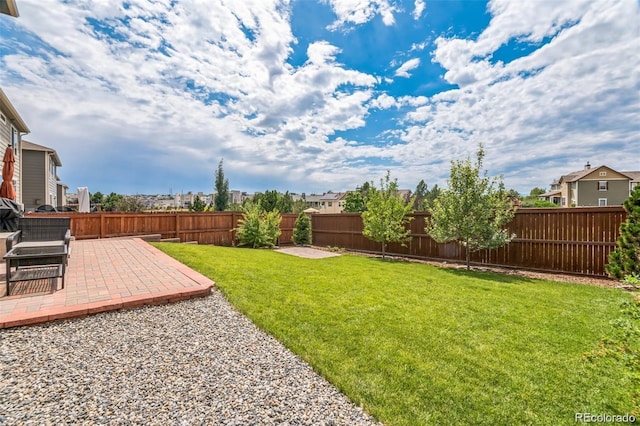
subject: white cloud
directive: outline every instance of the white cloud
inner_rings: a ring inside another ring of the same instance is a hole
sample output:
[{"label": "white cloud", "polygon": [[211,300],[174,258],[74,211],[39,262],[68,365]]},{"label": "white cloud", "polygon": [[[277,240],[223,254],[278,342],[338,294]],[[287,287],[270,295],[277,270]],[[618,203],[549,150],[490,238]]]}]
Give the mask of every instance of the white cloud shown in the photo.
[{"label": "white cloud", "polygon": [[414,10],[412,14],[415,20],[418,20],[422,15],[425,9],[426,5],[424,0],[415,0],[414,5]]},{"label": "white cloud", "polygon": [[372,99],[371,106],[374,108],[385,109],[389,109],[398,105],[394,97],[390,96],[384,93],[379,96],[373,100]]},{"label": "white cloud", "polygon": [[[296,41],[291,29],[289,11],[280,1],[250,0],[239,2],[184,0],[174,5],[168,1],[115,1],[66,1],[44,9],[38,0],[21,0],[18,24],[42,40],[38,43],[19,41],[12,53],[0,57],[0,84],[33,132],[26,139],[55,148],[63,159],[62,179],[73,188],[89,179],[106,183],[102,191],[120,191],[116,185],[141,191],[167,181],[175,188],[197,176],[204,186],[185,190],[210,190],[217,162],[223,157],[231,182],[259,182],[243,190],[286,189],[303,191],[347,189],[366,180],[381,178],[388,167],[406,188],[423,178],[430,184],[444,183],[451,159],[474,154],[477,142],[486,142],[488,170],[504,172],[509,186],[538,187],[590,160],[622,169],[638,170],[635,148],[640,131],[638,87],[640,68],[638,33],[640,18],[637,1],[490,2],[490,26],[473,38],[438,37],[431,58],[445,69],[443,78],[459,88],[427,96],[396,95],[401,82],[346,67],[340,59],[344,53],[338,46],[322,40],[310,40],[304,64],[294,67],[287,62]],[[330,2],[338,27],[362,24],[380,15],[392,18],[396,7],[385,1]],[[383,109],[387,115],[393,109],[405,115],[377,130],[376,145],[350,131],[364,128],[373,109]],[[496,62],[493,57],[501,47],[516,41],[535,44],[513,61]],[[401,64],[394,75],[408,78],[424,56],[416,57]],[[428,43],[421,42],[411,51],[420,52]]]},{"label": "white cloud", "polygon": [[[488,28],[474,40],[438,38],[434,59],[447,69],[445,79],[461,88],[437,94],[429,102],[407,113],[403,139],[407,144],[392,147],[394,160],[405,165],[417,165],[426,158],[439,164],[457,156],[472,155],[477,143],[484,142],[488,147],[487,164],[491,169],[503,171],[513,186],[529,186],[547,184],[560,175],[579,168],[588,159],[598,158],[615,168],[636,170],[638,165],[624,159],[624,153],[630,154],[637,141],[640,100],[637,93],[640,76],[640,56],[628,54],[640,49],[638,34],[640,16],[637,2],[631,0],[614,3],[604,1],[531,3],[498,1],[491,3],[490,10],[494,15]],[[552,37],[548,43],[508,63],[492,62],[491,55],[501,46],[514,39],[538,42],[545,37]]]},{"label": "white cloud", "polygon": [[420,64],[420,59],[418,58],[414,58],[405,62],[396,70],[395,75],[401,77],[410,78],[411,76],[409,72],[417,68]]},{"label": "white cloud", "polygon": [[353,24],[358,25],[366,23],[378,15],[380,15],[385,25],[389,26],[394,25],[395,19],[393,14],[397,11],[396,7],[390,4],[388,0],[326,0],[330,5],[332,9],[337,16],[336,20],[329,28],[334,30],[342,27],[348,24]]}]

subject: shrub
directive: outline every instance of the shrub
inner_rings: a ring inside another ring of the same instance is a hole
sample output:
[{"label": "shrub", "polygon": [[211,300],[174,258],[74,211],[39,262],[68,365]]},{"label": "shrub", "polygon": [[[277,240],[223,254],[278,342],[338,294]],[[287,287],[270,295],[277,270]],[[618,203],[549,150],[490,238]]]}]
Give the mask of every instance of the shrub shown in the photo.
[{"label": "shrub", "polygon": [[293,232],[292,240],[296,245],[300,245],[311,244],[311,239],[312,235],[311,230],[311,222],[309,218],[305,213],[301,212],[296,220],[295,225]]},{"label": "shrub", "polygon": [[246,245],[254,248],[263,247],[272,247],[276,245],[277,240],[281,233],[279,226],[281,219],[281,215],[277,210],[266,212],[261,208],[260,203],[249,203],[243,210],[243,218],[239,220],[239,225],[236,231],[240,246]]},{"label": "shrub", "polygon": [[617,241],[617,247],[609,256],[609,262],[605,267],[608,274],[612,277],[618,279],[623,279],[629,275],[640,275],[640,185],[638,185],[624,203],[624,208],[628,214],[627,220],[620,225],[620,235]]}]

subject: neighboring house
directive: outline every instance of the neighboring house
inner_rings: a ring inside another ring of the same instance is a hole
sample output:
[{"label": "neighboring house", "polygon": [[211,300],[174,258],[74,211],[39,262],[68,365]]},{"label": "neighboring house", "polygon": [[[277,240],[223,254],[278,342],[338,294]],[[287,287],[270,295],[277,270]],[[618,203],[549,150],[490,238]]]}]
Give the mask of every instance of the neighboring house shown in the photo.
[{"label": "neighboring house", "polygon": [[334,193],[330,192],[325,194],[321,196],[320,200],[320,213],[342,213],[344,209],[345,198],[346,198],[347,193]]},{"label": "neighboring house", "polygon": [[628,198],[631,192],[640,182],[640,171],[617,171],[604,165],[593,168],[588,162],[583,169],[563,176],[552,184],[552,190],[546,194],[542,194],[540,198],[556,203],[562,207],[581,206],[597,206],[620,205]]},{"label": "neighboring house", "polygon": [[12,16],[18,18],[19,14],[15,0],[0,0],[0,13]]},{"label": "neighboring house", "polygon": [[[561,188],[562,186],[559,180],[555,180],[552,182],[550,191],[539,196],[539,199],[548,201],[557,205],[562,206],[562,192]],[[566,198],[565,203],[566,205]]]},{"label": "neighboring house", "polygon": [[58,185],[57,168],[63,166],[57,152],[53,149],[23,140],[22,143],[22,186],[22,200],[25,212],[32,211],[41,205],[51,205],[55,207],[61,205],[58,199]]},{"label": "neighboring house", "polygon": [[13,182],[16,193],[16,202],[22,204],[21,171],[21,155],[22,135],[29,133],[30,131],[1,88],[0,90],[0,160],[9,146],[13,147],[15,157]]},{"label": "neighboring house", "polygon": [[344,206],[347,193],[343,192],[335,193],[329,192],[321,195],[313,194],[309,195],[305,195],[305,201],[308,208],[312,208],[317,210],[321,213],[327,214],[334,213],[342,213],[344,210]]}]

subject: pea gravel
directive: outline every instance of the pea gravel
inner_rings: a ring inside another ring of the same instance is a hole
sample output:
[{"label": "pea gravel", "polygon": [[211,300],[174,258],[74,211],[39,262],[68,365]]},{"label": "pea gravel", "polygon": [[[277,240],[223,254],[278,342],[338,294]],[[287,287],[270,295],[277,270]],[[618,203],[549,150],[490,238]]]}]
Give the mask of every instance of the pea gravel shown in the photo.
[{"label": "pea gravel", "polygon": [[0,330],[0,425],[48,425],[133,424],[156,425],[260,425],[279,424],[302,425],[363,425],[374,424],[374,420],[273,338],[260,330],[230,305],[217,289],[209,297],[173,304],[100,314],[81,319],[50,323],[38,326]]}]

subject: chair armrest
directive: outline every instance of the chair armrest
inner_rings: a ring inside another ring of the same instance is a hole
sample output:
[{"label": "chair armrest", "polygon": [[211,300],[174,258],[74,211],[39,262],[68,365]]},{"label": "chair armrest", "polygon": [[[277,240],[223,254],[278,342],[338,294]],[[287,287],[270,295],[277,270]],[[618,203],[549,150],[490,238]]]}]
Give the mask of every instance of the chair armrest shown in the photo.
[{"label": "chair armrest", "polygon": [[70,243],[71,235],[70,236],[70,231],[68,228],[65,234],[64,241],[66,246],[68,247]]},{"label": "chair armrest", "polygon": [[6,251],[9,252],[13,247],[14,243],[20,242],[21,238],[21,231],[19,230],[11,234],[6,238]]}]

